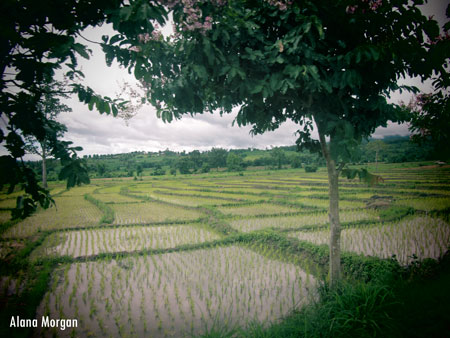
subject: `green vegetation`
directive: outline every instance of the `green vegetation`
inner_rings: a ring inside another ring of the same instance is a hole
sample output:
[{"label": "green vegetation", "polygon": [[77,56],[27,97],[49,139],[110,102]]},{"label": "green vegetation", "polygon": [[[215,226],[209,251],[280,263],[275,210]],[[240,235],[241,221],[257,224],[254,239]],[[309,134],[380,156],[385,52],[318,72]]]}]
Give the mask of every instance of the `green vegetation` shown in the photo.
[{"label": "green vegetation", "polygon": [[[330,337],[390,335],[445,336],[448,310],[441,300],[450,299],[446,284],[450,279],[447,250],[450,244],[449,226],[444,207],[449,198],[445,188],[450,182],[447,168],[433,168],[379,164],[379,173],[386,181],[372,187],[358,181],[341,179],[342,206],[354,205],[341,211],[343,249],[341,263],[344,279],[335,289],[328,286],[329,251],[328,246],[329,220],[323,205],[326,200],[326,176],[323,169],[311,174],[295,169],[248,171],[245,176],[228,172],[213,172],[196,175],[159,177],[143,176],[141,181],[96,179],[91,185],[65,190],[62,183],[51,186],[56,195],[57,209],[41,210],[29,219],[7,223],[1,240],[0,289],[3,305],[0,316],[8,324],[11,314],[32,317],[36,314],[81,319],[81,327],[71,331],[74,335],[89,332],[99,335],[165,336],[168,332],[210,336],[265,337],[318,336]],[[432,205],[431,201],[440,201],[433,212],[424,210],[423,205]],[[2,333],[18,335],[17,331],[2,326]],[[373,205],[373,201],[389,203],[383,207]],[[47,330],[46,334],[59,336],[59,331]],[[32,330],[23,330],[23,337],[32,334]]]},{"label": "green vegetation", "polygon": [[[257,149],[243,149],[227,150],[213,147],[210,151],[200,152],[196,150],[189,153],[181,152],[174,152],[169,150],[157,152],[136,152],[124,154],[96,155],[84,156],[86,167],[91,178],[117,178],[139,176],[150,176],[173,175],[177,173],[184,174],[215,172],[227,170],[235,171],[250,170],[257,168],[276,170],[284,168],[304,168],[305,171],[317,169],[325,166],[324,160],[316,154],[305,151],[299,152],[296,146],[286,146],[267,150]],[[412,142],[409,137],[389,136],[381,140],[371,140],[363,142],[353,156],[353,163],[363,166],[370,165],[369,171],[376,172],[376,163],[398,163],[416,161],[422,161],[422,165],[435,164],[431,161],[445,159],[434,155],[426,145],[418,145]],[[57,181],[59,172],[61,168],[60,164],[56,161],[49,159],[46,163],[48,181]],[[41,161],[27,163],[35,172],[39,179],[41,174]],[[381,142],[383,145],[377,153],[371,145],[375,142]],[[227,158],[231,154],[228,165]]]},{"label": "green vegetation", "polygon": [[[54,0],[1,1],[2,37],[0,80],[1,143],[5,154],[0,157],[1,221],[9,211],[15,221],[7,221],[1,226],[0,257],[1,318],[41,316],[80,318],[80,328],[67,330],[64,335],[96,336],[251,335],[267,336],[279,328],[282,335],[312,335],[316,336],[449,335],[447,323],[448,278],[449,212],[449,172],[444,162],[437,162],[442,168],[404,164],[405,160],[448,160],[448,108],[450,76],[448,66],[449,21],[440,27],[438,22],[420,11],[421,0],[306,1],[179,1],[94,1],[66,0],[56,7]],[[84,84],[78,56],[88,60],[92,52],[85,44],[84,30],[107,23],[113,28],[112,36],[103,35],[99,43],[109,66],[116,62],[137,79],[146,91],[140,101],[150,103],[164,122],[208,112],[236,113],[235,122],[257,134],[273,131],[288,119],[298,125],[296,148],[275,148],[258,156],[259,151],[214,149],[206,152],[108,155],[94,160],[78,158],[82,148],[60,139],[67,128],[56,121],[57,113],[68,110],[59,100],[72,95],[97,112],[130,118],[140,105],[98,94]],[[403,140],[368,140],[377,128],[390,122],[410,122],[417,146]],[[408,107],[389,102],[391,93],[404,90],[417,94],[417,88],[399,84],[399,79],[414,77],[433,83],[431,94],[418,94]],[[58,329],[18,330],[1,326],[2,336],[59,336]],[[27,149],[41,154],[42,162],[33,164],[23,161]],[[167,38],[159,29],[170,21],[175,33]],[[423,289],[425,296],[412,299],[409,292]],[[370,186],[353,180],[357,175]],[[439,320],[432,326],[429,313]],[[55,82],[56,76],[65,78],[64,83]],[[380,162],[400,163],[403,168]],[[416,331],[417,323],[429,324]],[[88,172],[96,174],[92,185]],[[441,304],[434,304],[439,292]],[[315,130],[320,140],[311,138]]]},{"label": "green vegetation", "polygon": [[102,217],[99,222],[101,224],[109,224],[113,223],[115,218],[114,215],[114,211],[111,207],[99,200],[95,198],[88,194],[85,194],[84,197],[86,200],[92,203],[96,206],[102,211],[104,215]]}]

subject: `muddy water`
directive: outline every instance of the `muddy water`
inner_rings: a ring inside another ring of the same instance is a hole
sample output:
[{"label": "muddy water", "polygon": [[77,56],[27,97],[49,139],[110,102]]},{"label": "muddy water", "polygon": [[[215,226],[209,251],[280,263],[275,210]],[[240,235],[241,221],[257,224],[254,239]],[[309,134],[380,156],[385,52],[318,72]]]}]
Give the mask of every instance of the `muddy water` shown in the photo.
[{"label": "muddy water", "polygon": [[[212,329],[225,330],[238,326],[244,326],[253,321],[268,323],[275,321],[285,315],[294,307],[299,307],[315,295],[315,279],[294,265],[269,259],[250,250],[234,246],[141,257],[131,257],[116,261],[90,262],[73,264],[56,273],[51,291],[45,296],[38,310],[38,318],[44,314],[48,314],[54,318],[79,318],[79,326],[74,333],[78,336],[127,336],[172,337],[197,336]],[[49,336],[56,332],[57,336],[70,336],[71,330],[50,329],[39,333]]]}]

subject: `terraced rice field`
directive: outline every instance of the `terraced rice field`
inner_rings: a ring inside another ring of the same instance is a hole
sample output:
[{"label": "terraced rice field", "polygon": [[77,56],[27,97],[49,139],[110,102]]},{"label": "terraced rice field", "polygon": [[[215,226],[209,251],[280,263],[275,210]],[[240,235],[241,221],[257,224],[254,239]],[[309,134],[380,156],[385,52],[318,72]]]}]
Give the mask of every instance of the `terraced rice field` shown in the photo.
[{"label": "terraced rice field", "polygon": [[[345,251],[349,251],[371,256],[376,256],[387,259],[395,256],[401,264],[407,264],[413,262],[413,255],[422,258],[432,258],[436,259],[442,256],[448,249],[450,241],[450,227],[443,220],[427,217],[414,217],[395,223],[376,224],[370,227],[344,229],[341,234],[341,248]],[[327,244],[329,235],[327,230],[324,231],[294,232],[290,236],[317,244]]]},{"label": "terraced rice field", "polygon": [[[1,238],[0,255],[3,259],[32,239],[38,241],[28,258],[38,264],[53,263],[55,267],[48,289],[38,307],[36,316],[49,315],[54,318],[79,318],[79,327],[62,331],[56,328],[35,331],[35,336],[80,336],[183,337],[198,336],[212,331],[225,333],[237,326],[245,327],[255,321],[268,325],[279,320],[295,308],[299,308],[316,297],[318,280],[324,277],[315,263],[277,243],[283,240],[293,245],[328,245],[327,174],[323,169],[316,173],[305,173],[299,170],[245,172],[244,177],[228,173],[210,175],[146,178],[142,181],[118,180],[94,180],[93,184],[65,191],[63,184],[54,184],[56,208],[40,210],[30,218],[10,225]],[[416,259],[440,258],[450,247],[450,227],[448,223],[450,172],[444,169],[420,170],[406,170],[386,168],[381,174],[386,181],[378,186],[370,187],[356,181],[341,180],[340,220],[343,226],[341,242],[343,251],[389,259],[394,255],[403,266]],[[14,204],[15,196],[1,195],[0,200],[0,222],[7,222],[8,211]],[[386,209],[368,209],[367,202],[374,196],[383,196],[391,205]],[[2,288],[9,291],[20,278],[0,275]],[[86,193],[95,200],[85,198]]]},{"label": "terraced rice field", "polygon": [[[302,214],[291,216],[285,216],[257,218],[245,218],[231,221],[230,224],[233,228],[239,231],[246,232],[270,228],[283,229],[292,229],[306,227],[308,228],[313,227],[319,227],[327,225],[329,221],[327,212],[315,212],[311,213]],[[348,211],[339,213],[341,222],[355,222],[365,220],[377,221],[379,219],[377,214],[366,210],[359,210],[355,211]]]},{"label": "terraced rice field", "polygon": [[97,225],[103,213],[92,204],[85,200],[83,196],[74,195],[68,196],[54,197],[56,206],[39,212],[24,220],[8,230],[3,236],[18,238],[31,236],[40,231],[48,231],[82,227],[91,227]]},{"label": "terraced rice field", "polygon": [[[295,265],[286,263],[282,264],[257,254],[250,250],[232,246],[198,250],[189,252],[163,254],[141,257],[131,257],[119,260],[69,264],[55,275],[52,288],[45,297],[38,311],[39,315],[58,316],[62,314],[67,318],[81,318],[82,326],[75,331],[80,335],[109,336],[163,337],[167,336],[180,337],[192,335],[196,336],[212,328],[225,330],[238,325],[244,327],[255,320],[269,323],[276,320],[287,313],[292,307],[300,305],[313,296],[316,283],[314,277],[305,273]],[[49,330],[45,335],[52,335]]]},{"label": "terraced rice field", "polygon": [[199,211],[177,207],[175,206],[157,202],[148,202],[144,203],[138,203],[116,204],[112,206],[115,213],[115,224],[133,224],[154,223],[176,221],[186,221],[200,218],[202,215]]},{"label": "terraced rice field", "polygon": [[47,237],[45,242],[37,251],[37,256],[60,255],[67,255],[73,257],[78,257],[95,255],[100,253],[123,252],[132,252],[141,250],[174,248],[180,245],[200,243],[214,240],[220,238],[219,235],[205,229],[196,224],[195,226],[188,225],[172,226],[160,226],[148,227],[144,226],[126,227],[115,227],[111,229],[106,228],[72,231],[67,231],[59,233],[54,233]]}]

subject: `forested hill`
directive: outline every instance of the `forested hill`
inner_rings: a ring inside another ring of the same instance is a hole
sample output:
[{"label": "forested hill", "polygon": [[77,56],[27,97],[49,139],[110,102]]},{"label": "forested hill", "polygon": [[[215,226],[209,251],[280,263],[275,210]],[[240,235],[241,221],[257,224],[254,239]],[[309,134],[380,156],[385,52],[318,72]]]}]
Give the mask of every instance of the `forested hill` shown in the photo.
[{"label": "forested hill", "polygon": [[[229,150],[218,148],[213,148],[208,151],[176,152],[169,150],[154,152],[135,152],[119,154],[99,155],[84,155],[90,177],[136,177],[149,175],[182,174],[198,173],[221,170],[239,171],[254,167],[273,169],[278,169],[290,167],[297,168],[325,166],[323,157],[307,152],[298,152],[295,145],[282,147],[262,149],[235,149]],[[404,162],[434,160],[444,160],[433,155],[432,146],[426,144],[418,145],[410,141],[408,136],[390,136],[380,140],[372,139],[361,144],[353,159],[353,163],[382,162]],[[47,167],[49,180],[56,180],[61,167],[57,161],[48,160]],[[39,176],[41,161],[29,162]]]}]

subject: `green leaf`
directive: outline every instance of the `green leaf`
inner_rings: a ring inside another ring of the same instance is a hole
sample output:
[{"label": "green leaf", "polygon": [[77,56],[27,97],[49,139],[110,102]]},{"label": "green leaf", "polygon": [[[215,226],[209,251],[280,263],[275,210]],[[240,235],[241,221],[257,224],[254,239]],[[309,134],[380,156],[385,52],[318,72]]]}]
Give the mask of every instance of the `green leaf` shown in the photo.
[{"label": "green leaf", "polygon": [[273,91],[277,91],[282,85],[282,80],[279,74],[273,74],[270,78],[270,87]]},{"label": "green leaf", "polygon": [[263,85],[261,84],[254,86],[252,90],[250,90],[250,94],[255,94],[260,93],[263,89]]},{"label": "green leaf", "polygon": [[73,159],[66,165],[62,168],[58,176],[60,180],[67,180],[66,186],[68,190],[76,185],[89,184],[91,179],[89,179],[88,172],[83,161],[77,158],[78,159]]},{"label": "green leaf", "polygon": [[94,104],[98,103],[97,102],[97,98],[94,96],[92,96],[88,104],[88,108],[91,112],[93,109]]},{"label": "green leaf", "polygon": [[114,117],[117,117],[118,113],[118,109],[117,109],[116,105],[112,104],[114,105],[111,105],[112,111]]},{"label": "green leaf", "polygon": [[113,36],[112,36],[110,40],[109,44],[112,45],[117,42],[121,40],[123,40],[123,36],[121,34],[117,34]]},{"label": "green leaf", "polygon": [[79,43],[75,43],[73,46],[73,49],[84,58],[87,59],[89,59],[90,58],[88,52],[88,51],[91,52],[91,51],[85,48],[87,47]]},{"label": "green leaf", "polygon": [[284,63],[284,60],[282,56],[280,55],[278,55],[275,60],[274,62],[280,63],[280,64]]},{"label": "green leaf", "polygon": [[380,53],[377,49],[373,47],[369,47],[369,50],[372,56],[373,60],[377,61],[380,57]]},{"label": "green leaf", "polygon": [[210,40],[204,39],[204,46],[203,50],[205,53],[207,57],[209,66],[214,64],[214,52],[209,41]]},{"label": "green leaf", "polygon": [[208,77],[208,75],[206,69],[203,65],[199,65],[193,64],[192,67],[194,71],[197,75],[199,78],[203,79],[207,79]]}]

